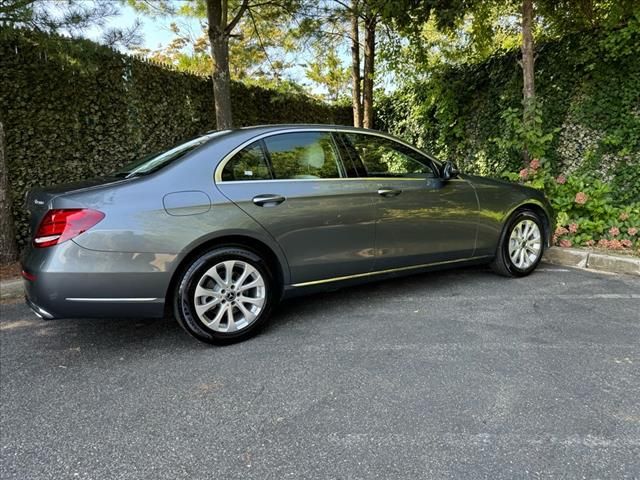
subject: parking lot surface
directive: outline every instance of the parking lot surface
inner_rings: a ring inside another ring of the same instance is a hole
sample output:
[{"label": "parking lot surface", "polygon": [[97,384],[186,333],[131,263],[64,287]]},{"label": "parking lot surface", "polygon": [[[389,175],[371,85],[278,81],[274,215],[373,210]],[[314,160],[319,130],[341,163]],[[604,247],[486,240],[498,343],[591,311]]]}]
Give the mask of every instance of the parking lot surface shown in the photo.
[{"label": "parking lot surface", "polygon": [[171,320],[38,320],[22,303],[2,304],[0,373],[1,451],[0,479],[237,479],[572,478],[640,478],[640,279],[544,266],[525,279],[503,279],[483,269],[460,270],[407,277],[293,300],[282,304],[261,336],[229,347],[210,347],[192,340]]}]

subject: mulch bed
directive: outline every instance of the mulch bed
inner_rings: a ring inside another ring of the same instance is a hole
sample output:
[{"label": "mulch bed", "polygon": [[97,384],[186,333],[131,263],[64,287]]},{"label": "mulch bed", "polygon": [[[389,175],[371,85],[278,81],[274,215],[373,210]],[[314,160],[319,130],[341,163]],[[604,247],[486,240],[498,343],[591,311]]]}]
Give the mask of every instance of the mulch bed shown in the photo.
[{"label": "mulch bed", "polygon": [[21,276],[21,268],[20,263],[17,262],[9,264],[0,264],[0,280],[8,280],[19,279]]}]

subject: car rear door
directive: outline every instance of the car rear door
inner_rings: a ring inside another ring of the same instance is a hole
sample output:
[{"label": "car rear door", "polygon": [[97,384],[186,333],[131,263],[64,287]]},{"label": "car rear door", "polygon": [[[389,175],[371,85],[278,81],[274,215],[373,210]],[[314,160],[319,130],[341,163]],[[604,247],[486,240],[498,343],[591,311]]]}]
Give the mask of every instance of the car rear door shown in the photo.
[{"label": "car rear door", "polygon": [[293,285],[369,272],[373,267],[374,258],[375,212],[376,193],[365,178],[347,178],[348,167],[342,163],[340,153],[342,146],[337,144],[330,130],[296,130],[283,133],[269,134],[246,145],[220,166],[216,178],[217,186],[223,194],[264,227],[281,246],[287,258]]},{"label": "car rear door", "polygon": [[375,247],[376,259],[374,267],[376,271],[394,268],[451,261],[473,257],[476,239],[478,207],[477,197],[472,185],[460,178],[443,181],[440,177],[436,164],[425,155],[403,144],[383,136],[352,132],[340,135],[346,147],[364,168],[365,174],[372,184],[370,188],[376,191],[377,222]]}]

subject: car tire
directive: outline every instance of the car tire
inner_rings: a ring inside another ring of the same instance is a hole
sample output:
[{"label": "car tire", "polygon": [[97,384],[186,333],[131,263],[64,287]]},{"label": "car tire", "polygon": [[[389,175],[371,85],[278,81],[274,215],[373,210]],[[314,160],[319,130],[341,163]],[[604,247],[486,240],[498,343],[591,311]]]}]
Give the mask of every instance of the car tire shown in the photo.
[{"label": "car tire", "polygon": [[541,260],[545,246],[545,239],[543,223],[539,215],[531,210],[521,210],[512,215],[502,233],[495,257],[491,265],[492,270],[497,274],[508,277],[523,277],[533,272]]},{"label": "car tire", "polygon": [[186,332],[202,342],[221,345],[243,341],[255,335],[266,324],[275,301],[276,282],[268,265],[260,256],[244,248],[230,246],[216,248],[203,254],[197,258],[184,270],[177,283],[174,299],[174,311],[177,321]]}]

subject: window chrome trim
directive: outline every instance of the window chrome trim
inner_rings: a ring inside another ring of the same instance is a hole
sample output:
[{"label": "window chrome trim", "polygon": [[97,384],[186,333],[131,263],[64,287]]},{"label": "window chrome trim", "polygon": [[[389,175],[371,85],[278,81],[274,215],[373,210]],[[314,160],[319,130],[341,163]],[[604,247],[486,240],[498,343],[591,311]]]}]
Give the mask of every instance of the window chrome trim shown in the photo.
[{"label": "window chrome trim", "polygon": [[267,182],[273,183],[274,182],[315,182],[338,181],[373,181],[382,182],[396,180],[419,181],[424,181],[433,177],[422,178],[404,177],[361,177],[341,178],[337,177],[335,178],[300,179],[271,179],[249,180],[231,180],[219,182],[225,184],[255,184]]},{"label": "window chrome trim", "polygon": [[299,283],[289,285],[292,287],[304,287],[345,280],[354,279],[377,275],[411,270],[441,265],[452,264],[464,262],[492,258],[488,255],[478,256],[465,258],[461,259],[436,262],[388,269],[376,271],[324,279]]},{"label": "window chrome trim", "polygon": [[270,182],[279,181],[297,181],[348,180],[378,180],[381,178],[387,180],[392,179],[415,180],[426,180],[426,178],[382,177],[333,178],[325,179],[280,179],[258,180],[244,180],[222,181],[222,172],[227,163],[240,151],[251,144],[269,137],[282,134],[295,133],[323,132],[360,134],[384,138],[391,141],[398,143],[407,147],[432,161],[437,167],[441,163],[429,155],[408,143],[387,134],[373,130],[365,130],[334,127],[323,127],[319,126],[317,127],[285,128],[281,130],[276,130],[263,133],[255,136],[248,140],[244,141],[224,156],[217,166],[214,173],[214,183],[233,183],[266,181]]}]

